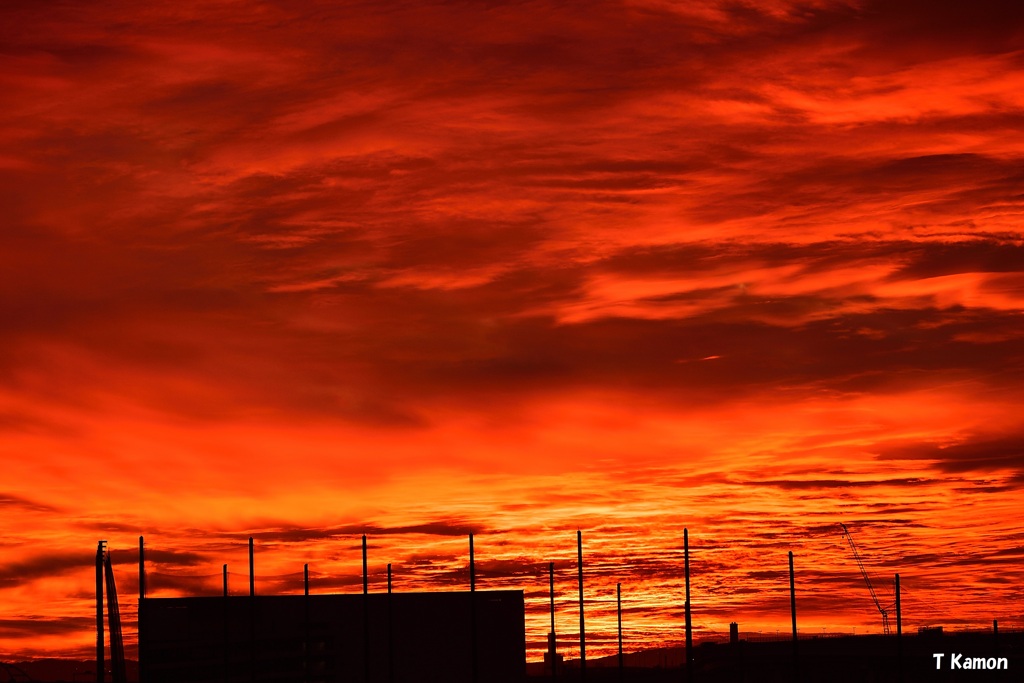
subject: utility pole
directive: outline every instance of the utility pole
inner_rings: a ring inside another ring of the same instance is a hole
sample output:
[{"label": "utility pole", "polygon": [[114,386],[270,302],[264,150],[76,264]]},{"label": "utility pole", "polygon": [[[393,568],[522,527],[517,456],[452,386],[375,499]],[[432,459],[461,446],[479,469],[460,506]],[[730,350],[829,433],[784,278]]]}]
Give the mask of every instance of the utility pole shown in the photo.
[{"label": "utility pole", "polygon": [[684,527],[684,562],[685,596],[684,608],[685,628],[686,672],[687,680],[692,682],[695,678],[694,666],[695,658],[693,650],[692,629],[691,606],[690,567],[689,562],[688,529]]},{"label": "utility pole", "polygon": [[549,562],[549,586],[550,608],[549,654],[551,667],[552,680],[557,676],[557,645],[555,621],[555,603],[554,580],[554,562]]},{"label": "utility pole", "polygon": [[254,558],[254,542],[253,537],[249,537],[249,573],[250,597],[255,597]]},{"label": "utility pole", "polygon": [[388,675],[389,683],[394,683],[394,653],[393,620],[393,613],[392,594],[393,590],[392,583],[392,563],[387,563],[387,590],[388,628]]},{"label": "utility pole", "polygon": [[475,565],[474,544],[474,536],[471,532],[469,535],[469,555],[470,585],[471,619],[470,625],[471,633],[471,679],[473,683],[477,683],[478,679],[478,657],[476,599],[475,595],[476,583]]},{"label": "utility pole", "polygon": [[306,562],[303,567],[303,587],[304,591],[303,610],[304,642],[304,681],[308,682],[310,679],[310,616],[309,593],[309,566]]},{"label": "utility pole", "polygon": [[370,661],[369,626],[368,585],[368,561],[367,538],[365,534],[362,537],[362,560],[363,582],[363,653],[364,675],[364,683],[369,683],[370,679]]},{"label": "utility pole", "polygon": [[139,538],[139,597],[140,601],[146,597],[146,582],[145,565],[144,542],[144,537],[140,535]]},{"label": "utility pole", "polygon": [[895,575],[895,601],[897,632],[897,648],[898,670],[898,680],[902,681],[903,677],[903,659],[902,636],[902,620],[900,590],[900,576],[897,572]]},{"label": "utility pole", "polygon": [[578,554],[578,575],[579,597],[580,640],[580,654],[581,680],[586,681],[586,658],[585,635],[584,598],[583,562],[582,547],[582,540],[581,531],[577,530]]},{"label": "utility pole", "polygon": [[617,601],[617,615],[618,637],[618,659],[619,681],[622,683],[624,672],[622,624],[621,584],[617,583],[616,595]]},{"label": "utility pole", "polygon": [[794,682],[799,681],[798,650],[798,639],[797,620],[795,590],[794,559],[793,552],[789,551],[788,555],[789,561],[790,594],[791,602],[792,628],[793,652],[793,676]]},{"label": "utility pole", "polygon": [[222,663],[223,671],[223,682],[227,683],[229,676],[229,667],[228,658],[229,648],[228,644],[229,638],[229,611],[227,598],[229,594],[228,587],[228,565],[225,563],[222,568],[223,576],[223,597],[224,597],[222,610],[223,626],[223,659]]},{"label": "utility pole", "polygon": [[[146,590],[145,560],[144,551],[144,538],[141,534],[139,537],[139,601],[137,617],[138,629],[141,634],[142,629],[141,624],[143,620],[142,615],[144,610],[143,603],[145,598]],[[140,649],[138,655],[139,665],[138,675],[140,681],[145,681],[146,677],[144,671],[146,658],[142,652],[143,646],[141,642],[138,645]]]}]

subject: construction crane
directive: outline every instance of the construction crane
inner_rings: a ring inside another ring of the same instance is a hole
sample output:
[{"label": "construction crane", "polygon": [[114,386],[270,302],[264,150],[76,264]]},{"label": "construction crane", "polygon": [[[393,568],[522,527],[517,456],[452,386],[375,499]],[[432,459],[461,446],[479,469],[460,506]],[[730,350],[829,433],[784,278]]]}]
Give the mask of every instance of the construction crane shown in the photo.
[{"label": "construction crane", "polygon": [[30,683],[34,680],[22,670],[16,666],[2,662],[0,662],[0,671],[3,671],[6,675],[6,681],[13,683],[21,681],[28,683]]},{"label": "construction crane", "polygon": [[110,634],[109,638],[113,683],[127,683],[127,678],[120,616],[111,556],[106,546],[106,541],[98,541],[96,561],[97,639],[96,673],[98,683],[105,683],[105,673],[103,610],[104,584],[106,588],[107,606],[107,614]]},{"label": "construction crane", "polygon": [[105,578],[107,593],[107,612],[110,634],[111,665],[114,683],[127,683],[126,665],[120,616],[110,551],[107,551],[105,559]]},{"label": "construction crane", "polygon": [[865,568],[851,533],[844,523],[839,523],[848,542],[858,566],[871,595],[873,602],[880,613],[882,617],[884,634],[889,636],[890,630],[888,612],[887,608],[883,607],[877,596],[868,573]]}]

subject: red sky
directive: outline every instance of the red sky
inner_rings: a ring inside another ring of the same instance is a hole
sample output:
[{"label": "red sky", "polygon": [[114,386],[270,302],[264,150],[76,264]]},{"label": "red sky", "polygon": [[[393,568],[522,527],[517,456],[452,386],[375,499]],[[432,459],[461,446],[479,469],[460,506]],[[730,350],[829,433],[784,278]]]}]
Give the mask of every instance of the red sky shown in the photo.
[{"label": "red sky", "polygon": [[906,625],[1023,625],[1024,337],[1024,6],[1017,2],[489,2],[4,2],[0,27],[0,658],[90,655],[94,544],[104,537],[113,549],[130,654],[134,647],[136,537],[146,534],[155,596],[217,592],[221,563],[230,563],[233,590],[246,590],[246,537],[258,538],[259,592],[298,592],[303,562],[310,562],[314,591],[358,591],[360,533],[370,534],[372,589],[382,590],[385,563],[394,563],[396,589],[450,589],[466,585],[466,532],[475,529],[482,587],[524,588],[532,659],[546,634],[547,561],[559,563],[560,633],[575,638],[575,529],[583,529],[588,571],[588,653],[608,652],[615,582],[623,582],[627,648],[682,641],[682,527],[690,528],[697,635],[788,627],[787,550],[795,551],[802,628],[866,632],[882,627],[837,524],[848,523],[884,596],[900,571]]}]

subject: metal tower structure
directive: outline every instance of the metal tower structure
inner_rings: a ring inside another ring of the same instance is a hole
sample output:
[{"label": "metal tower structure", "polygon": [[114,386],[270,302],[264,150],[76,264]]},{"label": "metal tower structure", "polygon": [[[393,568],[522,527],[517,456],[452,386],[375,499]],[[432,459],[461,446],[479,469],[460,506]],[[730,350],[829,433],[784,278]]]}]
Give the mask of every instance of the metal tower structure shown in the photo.
[{"label": "metal tower structure", "polygon": [[120,615],[110,551],[107,551],[105,559],[105,576],[107,603],[107,613],[109,630],[110,654],[113,683],[127,683],[126,666]]},{"label": "metal tower structure", "polygon": [[890,627],[888,613],[888,609],[883,607],[878,598],[868,573],[863,563],[851,533],[845,524],[840,522],[840,525],[852,551],[855,559],[876,607],[882,616],[883,626],[883,631],[885,635],[890,635]]},{"label": "metal tower structure", "polygon": [[6,681],[13,683],[20,682],[32,683],[35,679],[32,678],[22,670],[16,666],[2,662],[0,662],[0,670],[6,674]]},{"label": "metal tower structure", "polygon": [[113,683],[126,683],[127,679],[120,617],[111,557],[105,540],[97,543],[96,568],[96,608],[97,644],[96,673],[97,683],[105,683],[106,669],[103,614],[104,591],[107,599],[107,613],[110,635],[110,662],[112,670]]}]

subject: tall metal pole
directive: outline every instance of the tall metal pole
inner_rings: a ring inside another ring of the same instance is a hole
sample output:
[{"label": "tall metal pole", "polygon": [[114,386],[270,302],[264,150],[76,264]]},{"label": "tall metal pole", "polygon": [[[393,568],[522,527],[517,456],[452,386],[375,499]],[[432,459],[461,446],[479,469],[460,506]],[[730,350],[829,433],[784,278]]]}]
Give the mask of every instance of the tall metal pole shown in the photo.
[{"label": "tall metal pole", "polygon": [[617,599],[618,640],[618,659],[619,681],[622,682],[623,678],[623,671],[624,667],[623,652],[622,621],[621,588],[621,583],[617,583],[617,591],[616,595]]},{"label": "tall metal pole", "polygon": [[476,581],[475,568],[474,537],[473,533],[469,533],[469,558],[470,580],[471,621],[470,625],[471,637],[471,679],[473,683],[477,683],[478,679],[478,663],[477,622],[475,590]]},{"label": "tall metal pole", "polygon": [[253,537],[249,536],[249,573],[250,593],[250,597],[255,596],[254,558],[254,544]]},{"label": "tall metal pole", "polygon": [[139,637],[139,652],[138,656],[139,664],[139,680],[144,681],[146,680],[144,669],[146,658],[143,653],[143,647],[141,634],[142,630],[141,624],[142,622],[143,604],[146,594],[145,560],[144,553],[144,538],[141,534],[139,537],[139,604],[137,618]]},{"label": "tall metal pole", "polygon": [[365,534],[362,537],[362,566],[363,588],[363,594],[368,595],[368,569],[367,546],[367,538]]},{"label": "tall metal pole", "polygon": [[900,583],[900,577],[898,573],[895,576],[895,604],[896,610],[897,632],[897,637],[901,638],[902,633],[901,614]]},{"label": "tall metal pole", "polygon": [[363,580],[363,644],[364,682],[369,683],[370,677],[370,666],[369,659],[370,655],[369,638],[369,620],[368,597],[368,571],[367,548],[367,538],[365,534],[362,537],[362,558]]},{"label": "tall metal pole", "polygon": [[223,621],[223,659],[222,663],[223,669],[223,682],[227,683],[229,675],[228,654],[229,650],[228,643],[229,638],[228,617],[228,565],[224,563],[222,568],[223,576],[223,597],[224,597],[222,613]]},{"label": "tall metal pole", "polygon": [[304,563],[303,572],[304,604],[304,680],[308,682],[310,679],[310,622],[309,597],[309,567],[308,563]]},{"label": "tall metal pole", "polygon": [[388,616],[388,677],[389,683],[393,683],[394,679],[394,659],[393,636],[393,616],[392,593],[392,564],[388,562],[387,568]]},{"label": "tall metal pole", "polygon": [[902,645],[902,621],[901,608],[900,585],[900,576],[897,572],[895,575],[895,603],[896,613],[897,635],[897,649],[898,671],[898,679],[902,681],[903,668]]},{"label": "tall metal pole", "polygon": [[549,651],[552,678],[556,678],[557,656],[557,643],[555,621],[555,603],[554,580],[554,562],[549,562],[549,585],[550,607],[550,620]]},{"label": "tall metal pole", "polygon": [[586,659],[585,636],[584,595],[583,565],[582,542],[581,530],[577,530],[578,559],[578,577],[579,599],[580,639],[580,656],[581,680],[586,680]]},{"label": "tall metal pole", "polygon": [[799,681],[798,654],[798,639],[797,620],[795,590],[794,565],[794,559],[793,552],[789,551],[788,555],[789,561],[790,592],[791,602],[792,626],[793,652],[793,675],[794,681]]},{"label": "tall metal pole", "polygon": [[144,599],[146,595],[146,582],[145,567],[144,544],[144,537],[140,535],[139,538],[139,596],[140,600]]},{"label": "tall metal pole", "polygon": [[685,597],[684,608],[685,630],[686,672],[686,677],[688,681],[693,681],[695,677],[694,666],[695,657],[694,656],[692,634],[691,603],[690,575],[689,562],[688,533],[688,529],[684,527],[684,563]]},{"label": "tall metal pole", "polygon": [[250,589],[249,612],[249,619],[250,641],[249,645],[250,653],[250,681],[255,682],[256,678],[256,654],[255,597],[254,553],[254,541],[252,535],[249,538],[249,585]]},{"label": "tall metal pole", "polygon": [[96,677],[98,683],[104,683],[105,675],[104,633],[103,612],[104,584],[104,577],[103,573],[105,546],[106,541],[98,541],[96,560],[96,623],[97,629],[96,654]]}]

